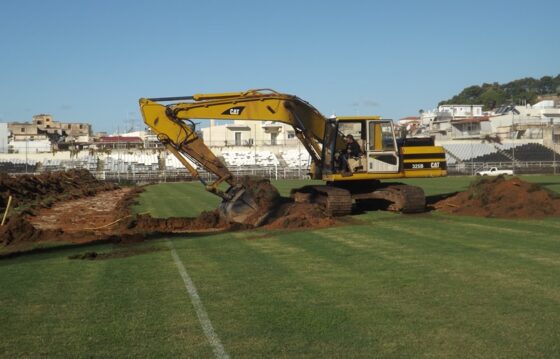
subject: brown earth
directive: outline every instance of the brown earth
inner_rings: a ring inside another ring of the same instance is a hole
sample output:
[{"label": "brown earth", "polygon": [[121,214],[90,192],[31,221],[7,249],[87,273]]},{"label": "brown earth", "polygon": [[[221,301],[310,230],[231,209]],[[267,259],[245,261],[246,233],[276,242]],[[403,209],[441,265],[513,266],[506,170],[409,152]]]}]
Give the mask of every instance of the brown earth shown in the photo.
[{"label": "brown earth", "polygon": [[0,239],[4,245],[20,242],[34,242],[49,239],[63,239],[64,231],[56,226],[36,228],[28,219],[35,218],[42,209],[52,207],[59,203],[64,203],[79,198],[92,198],[97,194],[109,191],[113,191],[119,186],[97,180],[86,170],[71,170],[64,172],[49,172],[34,176],[32,175],[12,176],[4,175],[0,176],[0,203],[5,206],[10,195],[12,198],[12,205],[10,209],[10,215],[6,224],[0,228]]},{"label": "brown earth", "polygon": [[100,191],[118,188],[115,184],[96,180],[90,172],[86,170],[70,170],[65,172],[47,172],[37,175],[27,175],[11,176],[4,174],[0,174],[0,208],[4,208],[8,201],[8,197],[12,195],[12,206],[15,208],[23,204],[32,205],[41,204],[47,206],[57,200],[62,200],[93,195]]},{"label": "brown earth", "polygon": [[278,205],[263,227],[267,229],[290,229],[313,228],[319,228],[332,226],[336,223],[333,217],[326,214],[324,208],[317,204],[295,202],[288,200],[283,203]]},{"label": "brown earth", "polygon": [[[147,214],[131,215],[129,208],[142,188],[122,188],[96,180],[87,171],[56,172],[34,177],[27,175],[19,185],[19,178],[3,177],[2,198],[7,198],[7,191],[17,199],[16,213],[9,218],[7,225],[0,227],[0,237],[4,245],[15,246],[31,242],[60,242],[81,244],[98,241],[122,242],[142,240],[157,234],[184,233],[208,233],[226,230],[235,230],[253,228],[253,226],[228,223],[220,214],[219,209],[202,213],[196,218],[154,218]],[[287,198],[282,198],[268,180],[241,178],[240,183],[245,187],[257,206],[254,216],[267,229],[315,228],[333,225],[334,219],[326,215],[319,205],[296,203]],[[37,193],[33,192],[33,185],[38,187]]]},{"label": "brown earth", "polygon": [[544,188],[537,184],[528,183],[516,177],[509,179],[500,176],[488,179],[484,178],[475,182],[465,191],[440,201],[434,204],[434,209],[453,214],[486,217],[527,219],[560,216],[560,199],[557,194]]},{"label": "brown earth", "polygon": [[[220,213],[220,209],[205,212],[194,218],[154,218],[147,214],[131,215],[129,208],[143,188],[122,188],[97,180],[86,171],[68,171],[35,176],[0,177],[0,197],[4,204],[8,195],[14,196],[16,207],[5,226],[0,227],[0,237],[5,247],[34,242],[65,242],[81,244],[99,241],[123,242],[142,240],[162,234],[183,233],[208,233],[227,230],[249,229],[253,226],[228,223]],[[478,180],[467,190],[433,204],[435,209],[454,214],[506,218],[539,218],[551,216],[560,216],[560,200],[554,193],[534,184],[528,183],[516,178],[508,180],[502,177]],[[244,178],[239,181],[247,188],[257,207],[253,218],[264,228],[277,230],[327,227],[336,224],[335,219],[327,215],[320,205],[305,203],[297,203],[288,198],[281,197],[269,181]],[[86,258],[94,256],[87,254]]]}]

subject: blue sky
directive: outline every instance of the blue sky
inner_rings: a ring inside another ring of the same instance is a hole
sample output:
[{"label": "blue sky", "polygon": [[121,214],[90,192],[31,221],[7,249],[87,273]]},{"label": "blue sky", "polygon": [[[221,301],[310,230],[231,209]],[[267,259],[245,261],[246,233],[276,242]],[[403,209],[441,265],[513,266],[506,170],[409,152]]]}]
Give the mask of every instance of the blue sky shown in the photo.
[{"label": "blue sky", "polygon": [[50,113],[59,121],[91,122],[95,131],[123,131],[132,117],[140,127],[137,99],[141,97],[180,96],[197,93],[241,91],[253,88],[270,88],[299,96],[315,105],[323,114],[354,115],[373,114],[395,119],[417,114],[419,109],[429,109],[468,86],[485,82],[505,82],[524,77],[554,76],[560,73],[560,43],[558,39],[559,1],[382,1],[321,1],[317,0],[251,1],[142,1],[31,1],[2,1],[0,16],[0,121],[29,121],[36,113]]}]

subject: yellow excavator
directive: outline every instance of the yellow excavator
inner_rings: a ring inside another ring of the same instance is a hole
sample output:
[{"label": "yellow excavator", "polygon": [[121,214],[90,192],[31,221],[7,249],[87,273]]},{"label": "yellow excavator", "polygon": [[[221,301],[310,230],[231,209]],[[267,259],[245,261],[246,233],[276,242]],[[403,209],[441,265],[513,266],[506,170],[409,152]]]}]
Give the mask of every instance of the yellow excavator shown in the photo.
[{"label": "yellow excavator", "polygon": [[[444,148],[434,145],[432,138],[396,138],[392,120],[371,116],[359,116],[326,118],[312,105],[296,96],[277,92],[268,88],[243,92],[204,94],[182,97],[141,98],[139,102],[144,121],[150,127],[167,150],[177,157],[194,178],[201,180],[207,190],[222,198],[221,213],[228,221],[254,225],[255,211],[259,210],[255,205],[253,194],[240,179],[234,177],[228,169],[208,147],[196,131],[194,120],[210,119],[225,120],[273,121],[292,125],[296,135],[311,156],[310,178],[326,181],[325,185],[310,185],[292,191],[292,198],[298,202],[319,203],[329,215],[345,215],[351,213],[353,203],[378,203],[388,210],[409,213],[425,211],[425,195],[421,188],[404,184],[380,182],[391,179],[447,176]],[[216,176],[212,183],[205,183],[199,175],[198,171],[185,157]],[[347,150],[350,136],[358,144],[359,152],[350,154]],[[225,182],[230,187],[223,192],[218,186]]]}]

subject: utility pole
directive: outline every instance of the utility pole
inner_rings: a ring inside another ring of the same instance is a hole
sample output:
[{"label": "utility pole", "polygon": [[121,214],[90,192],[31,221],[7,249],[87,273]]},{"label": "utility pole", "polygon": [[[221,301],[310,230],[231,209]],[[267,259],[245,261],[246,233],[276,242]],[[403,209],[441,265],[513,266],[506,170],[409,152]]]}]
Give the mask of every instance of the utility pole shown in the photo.
[{"label": "utility pole", "polygon": [[25,159],[25,172],[27,175],[28,171],[28,142],[29,140],[26,136],[26,142]]},{"label": "utility pole", "polygon": [[513,146],[512,149],[512,169],[514,176],[515,174],[515,140],[517,136],[515,126],[514,118],[515,112],[514,114],[515,107],[514,105],[512,112],[512,129],[513,137],[512,142]]}]

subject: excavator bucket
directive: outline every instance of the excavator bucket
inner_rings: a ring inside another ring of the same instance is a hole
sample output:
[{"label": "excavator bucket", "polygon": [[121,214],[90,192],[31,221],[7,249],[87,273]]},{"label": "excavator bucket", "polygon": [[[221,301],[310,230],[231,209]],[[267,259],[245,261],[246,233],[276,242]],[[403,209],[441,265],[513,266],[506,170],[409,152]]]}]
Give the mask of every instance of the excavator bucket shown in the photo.
[{"label": "excavator bucket", "polygon": [[240,179],[236,185],[230,187],[226,193],[229,199],[224,199],[219,208],[220,215],[227,221],[231,223],[236,223],[253,226],[258,226],[265,222],[280,197],[276,188],[272,186],[268,180],[245,177]]}]

